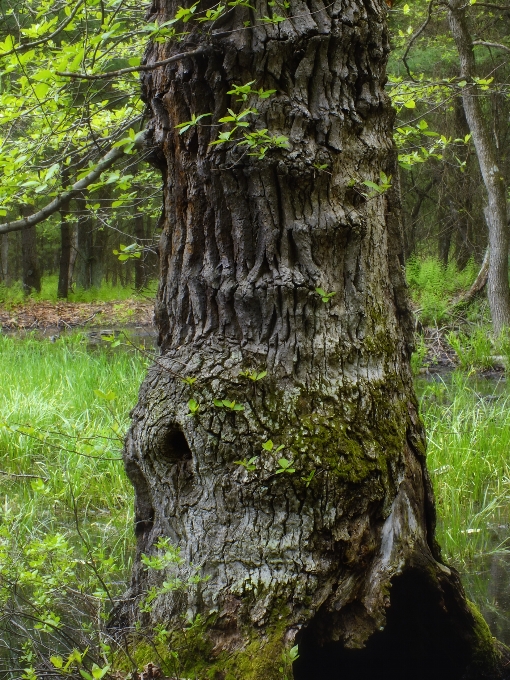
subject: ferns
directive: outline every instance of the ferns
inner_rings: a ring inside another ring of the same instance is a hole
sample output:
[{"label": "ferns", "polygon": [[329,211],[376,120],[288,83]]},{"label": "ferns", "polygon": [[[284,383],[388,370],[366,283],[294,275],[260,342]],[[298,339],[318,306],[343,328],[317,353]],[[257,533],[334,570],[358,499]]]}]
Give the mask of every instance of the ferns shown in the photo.
[{"label": "ferns", "polygon": [[475,279],[479,270],[471,258],[463,270],[459,271],[455,262],[449,262],[446,266],[434,257],[420,258],[414,256],[406,263],[406,275],[413,301],[417,307],[417,311],[423,324],[428,325],[436,325],[445,320],[447,316],[451,298],[458,292],[469,287]]}]

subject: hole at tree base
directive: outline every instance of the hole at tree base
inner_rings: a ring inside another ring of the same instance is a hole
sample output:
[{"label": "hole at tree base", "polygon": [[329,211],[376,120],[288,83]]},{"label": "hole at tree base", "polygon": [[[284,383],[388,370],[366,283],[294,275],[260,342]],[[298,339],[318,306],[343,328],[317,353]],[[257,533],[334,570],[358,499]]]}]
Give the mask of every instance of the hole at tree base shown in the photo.
[{"label": "hole at tree base", "polygon": [[441,591],[415,571],[410,571],[394,580],[391,590],[391,605],[387,611],[387,622],[384,630],[373,634],[363,649],[347,649],[339,642],[321,643],[334,622],[329,613],[321,618],[320,611],[316,618],[298,638],[300,656],[293,666],[295,680],[461,680],[470,657],[469,645],[457,627],[457,619],[455,615],[448,616],[444,609]]},{"label": "hole at tree base", "polygon": [[168,431],[164,439],[161,453],[166,460],[172,463],[177,463],[183,461],[189,461],[192,457],[192,453],[184,434],[180,429],[174,428]]}]

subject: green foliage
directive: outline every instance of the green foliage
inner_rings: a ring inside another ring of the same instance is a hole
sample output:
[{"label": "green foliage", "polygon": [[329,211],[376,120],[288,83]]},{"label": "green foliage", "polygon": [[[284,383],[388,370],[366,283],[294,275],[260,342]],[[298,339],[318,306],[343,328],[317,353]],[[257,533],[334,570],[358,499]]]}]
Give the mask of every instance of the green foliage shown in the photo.
[{"label": "green foliage", "polygon": [[378,195],[383,194],[391,188],[392,184],[392,179],[391,175],[387,176],[383,171],[380,171],[380,182],[376,183],[370,180],[366,180],[362,181],[364,185],[372,190],[369,194],[365,194],[366,198],[370,199]]},{"label": "green foliage", "polygon": [[256,382],[262,379],[267,375],[267,371],[265,370],[259,372],[246,370],[247,371],[242,371],[241,370],[240,375],[248,378],[254,382]]},{"label": "green foliage", "polygon": [[285,458],[279,458],[278,461],[278,468],[275,474],[287,473],[291,474],[297,472],[293,466],[293,461]]},{"label": "green foliage", "polygon": [[114,254],[118,256],[118,260],[122,262],[126,261],[130,259],[139,259],[141,256],[143,251],[143,247],[136,243],[133,243],[128,246],[120,243],[119,250],[115,249],[113,251]]},{"label": "green foliage", "polygon": [[336,292],[326,292],[323,288],[319,287],[315,289],[315,291],[321,298],[322,302],[326,303],[330,301],[336,294]]},{"label": "green foliage", "polygon": [[450,261],[446,267],[436,258],[429,257],[423,258],[411,257],[406,264],[406,274],[412,298],[417,308],[416,312],[424,325],[436,325],[446,320],[448,316],[452,297],[460,291],[469,287],[475,279],[478,272],[475,262],[471,259],[463,270],[459,271],[455,261]]},{"label": "green foliage", "polygon": [[224,408],[231,411],[244,411],[244,406],[240,404],[236,403],[236,401],[232,401],[225,399],[222,400],[216,399],[213,402],[216,407],[220,408]]},{"label": "green foliage", "polygon": [[249,459],[250,460],[246,459],[234,461],[234,463],[243,467],[249,472],[256,470],[256,465],[258,458],[257,456],[256,456]]},{"label": "green foliage", "polygon": [[417,375],[422,367],[424,366],[424,361],[427,354],[427,347],[423,335],[419,335],[417,341],[416,348],[411,357],[411,368],[413,375]]},{"label": "green foliage", "polygon": [[270,452],[274,450],[275,453],[278,452],[284,448],[284,444],[280,445],[275,448],[272,440],[267,440],[266,442],[262,443],[262,448],[267,451]]},{"label": "green foliage", "polygon": [[192,416],[198,414],[198,413],[200,409],[200,404],[194,399],[190,399],[188,402],[188,406],[190,413],[187,415]]},{"label": "green foliage", "polygon": [[283,650],[281,657],[282,665],[279,667],[279,671],[282,675],[282,680],[291,680],[293,677],[292,668],[292,664],[299,658],[299,654],[298,645],[296,645],[291,648]]}]

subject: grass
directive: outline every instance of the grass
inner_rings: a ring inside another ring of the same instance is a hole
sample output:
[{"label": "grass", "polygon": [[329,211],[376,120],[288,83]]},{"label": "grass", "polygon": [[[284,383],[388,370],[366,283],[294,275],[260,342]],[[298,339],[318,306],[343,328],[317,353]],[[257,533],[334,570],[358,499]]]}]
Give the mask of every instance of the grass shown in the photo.
[{"label": "grass", "polygon": [[[92,644],[113,598],[125,588],[133,553],[132,510],[132,488],[125,475],[120,457],[123,437],[127,427],[129,410],[134,404],[147,362],[141,355],[112,349],[107,345],[91,349],[83,336],[77,335],[51,342],[26,338],[22,340],[0,336],[0,391],[2,404],[0,434],[1,469],[0,480],[0,600],[4,613],[0,626],[0,657],[7,655],[10,665],[31,668],[43,653],[65,652]],[[26,680],[31,680],[30,672],[25,672]],[[18,638],[16,630],[25,630]]]},{"label": "grass", "polygon": [[510,542],[506,541],[499,528],[510,522],[510,462],[508,455],[510,444],[510,399],[502,383],[477,380],[457,370],[449,379],[420,384],[422,414],[426,426],[428,442],[428,465],[435,488],[439,520],[438,537],[446,558],[461,568],[476,557],[510,549]]},{"label": "grass", "polygon": [[[135,291],[133,287],[114,286],[110,283],[103,282],[100,288],[91,288],[87,290],[78,288],[70,292],[68,298],[68,302],[82,302],[86,303],[120,301],[131,299],[145,299],[155,297],[157,284],[154,280],[148,287],[139,292]],[[24,303],[27,299],[23,292],[21,282],[17,282],[8,287],[0,282],[0,304],[7,306]],[[32,293],[28,298],[37,301],[58,302],[57,293],[58,276],[44,276],[42,280],[41,293]]]}]

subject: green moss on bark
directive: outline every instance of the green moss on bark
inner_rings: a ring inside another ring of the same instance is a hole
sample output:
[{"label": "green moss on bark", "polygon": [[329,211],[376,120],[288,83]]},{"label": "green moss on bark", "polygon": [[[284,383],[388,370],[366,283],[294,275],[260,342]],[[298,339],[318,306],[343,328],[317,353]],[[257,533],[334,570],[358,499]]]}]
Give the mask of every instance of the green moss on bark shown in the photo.
[{"label": "green moss on bark", "polygon": [[483,677],[488,676],[490,672],[496,673],[500,667],[501,656],[496,646],[496,640],[492,635],[490,630],[486,622],[481,613],[473,602],[467,600],[468,607],[475,623],[473,631],[475,640],[472,645],[472,668],[484,673]]}]

